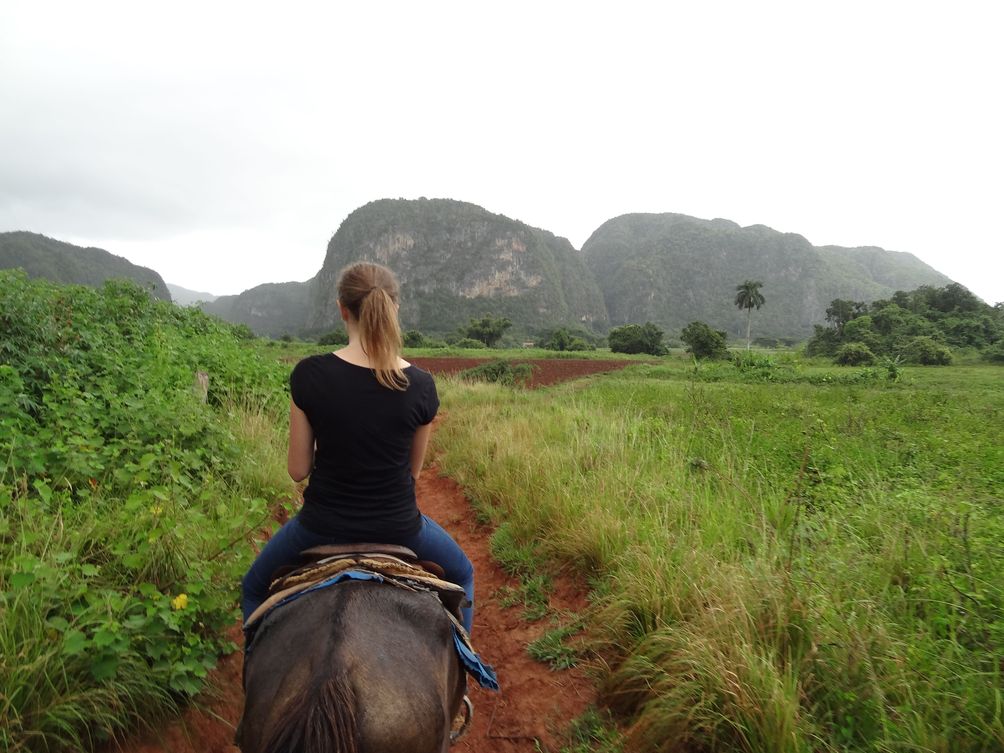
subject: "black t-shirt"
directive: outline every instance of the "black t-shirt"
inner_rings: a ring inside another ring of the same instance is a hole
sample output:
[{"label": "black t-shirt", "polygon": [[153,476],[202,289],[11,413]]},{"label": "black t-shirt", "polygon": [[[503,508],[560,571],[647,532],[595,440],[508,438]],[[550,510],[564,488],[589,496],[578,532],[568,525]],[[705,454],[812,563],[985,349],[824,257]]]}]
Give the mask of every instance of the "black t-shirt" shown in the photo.
[{"label": "black t-shirt", "polygon": [[411,365],[403,370],[410,383],[405,391],[380,386],[371,368],[351,364],[331,353],[303,358],[293,370],[290,379],[292,400],[308,417],[316,440],[314,463],[299,520],[310,531],[333,538],[332,543],[379,542],[395,543],[416,533],[421,526],[410,462],[410,453],[416,429],[434,420],[439,404],[435,383],[430,373]]}]

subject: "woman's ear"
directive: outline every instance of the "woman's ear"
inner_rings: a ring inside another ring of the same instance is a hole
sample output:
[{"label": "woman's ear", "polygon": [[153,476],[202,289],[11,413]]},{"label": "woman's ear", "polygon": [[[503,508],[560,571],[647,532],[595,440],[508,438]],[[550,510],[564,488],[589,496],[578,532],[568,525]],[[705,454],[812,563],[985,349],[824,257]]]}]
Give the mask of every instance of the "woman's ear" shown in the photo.
[{"label": "woman's ear", "polygon": [[341,320],[348,322],[350,314],[346,306],[339,300],[337,301],[340,312]]}]

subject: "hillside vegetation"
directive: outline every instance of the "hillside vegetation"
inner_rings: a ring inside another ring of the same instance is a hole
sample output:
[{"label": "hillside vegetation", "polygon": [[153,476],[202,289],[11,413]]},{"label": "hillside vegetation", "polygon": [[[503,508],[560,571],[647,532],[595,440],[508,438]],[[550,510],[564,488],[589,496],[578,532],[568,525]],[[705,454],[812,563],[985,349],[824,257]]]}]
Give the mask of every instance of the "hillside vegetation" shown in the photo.
[{"label": "hillside vegetation", "polygon": [[235,324],[246,324],[255,334],[277,338],[286,335],[300,334],[305,331],[315,280],[304,282],[266,283],[247,290],[237,295],[221,296],[210,302],[204,302],[200,306],[203,311]]},{"label": "hillside vegetation", "polygon": [[84,248],[34,233],[17,231],[0,233],[0,269],[22,268],[30,278],[40,278],[56,282],[97,287],[110,279],[128,279],[134,281],[157,298],[170,301],[171,296],[164,281],[158,273],[148,268],[135,265],[125,259],[98,248]]},{"label": "hillside vegetation", "polygon": [[[268,504],[285,490],[281,430],[288,368],[267,363],[244,346],[230,326],[196,311],[155,300],[132,282],[108,282],[99,290],[30,280],[21,272],[0,271],[0,688],[0,749],[7,751],[86,751],[126,729],[155,720],[195,693],[221,650],[233,649],[224,632],[237,621],[237,585],[250,557],[245,538],[268,522]],[[204,390],[197,373],[206,374]]]},{"label": "hillside vegetation", "polygon": [[745,331],[745,318],[732,304],[735,286],[745,280],[761,280],[767,304],[754,315],[757,336],[802,338],[811,334],[813,325],[823,322],[827,304],[836,297],[870,301],[925,284],[944,285],[952,281],[911,255],[874,248],[843,249],[835,246],[816,248],[800,235],[775,231],[760,224],[744,228],[725,219],[704,220],[677,214],[628,214],[607,221],[592,234],[582,248],[583,257],[602,290],[611,325],[652,321],[674,334],[696,319],[739,338]]},{"label": "hillside vegetation", "polygon": [[998,751],[1004,746],[1001,663],[1004,658],[1004,510],[1004,447],[999,438],[1004,412],[1000,367],[898,370],[811,368],[795,363],[749,363],[636,365],[610,376],[533,392],[444,382],[444,405],[450,416],[434,437],[442,468],[461,483],[480,513],[499,525],[494,542],[540,589],[538,559],[545,557],[593,583],[593,608],[584,617],[602,661],[601,690],[606,703],[626,719],[629,750],[800,753],[909,750],[955,753]]},{"label": "hillside vegetation", "polygon": [[951,363],[953,349],[981,351],[988,360],[1004,362],[1004,303],[993,307],[987,305],[961,285],[953,284],[940,288],[922,286],[913,291],[898,291],[890,298],[867,303],[840,299],[832,301],[826,312],[829,327],[816,325],[814,335],[807,344],[809,354],[834,356],[845,361],[851,353],[862,363],[870,363],[876,355],[897,358],[910,363],[941,365]]}]

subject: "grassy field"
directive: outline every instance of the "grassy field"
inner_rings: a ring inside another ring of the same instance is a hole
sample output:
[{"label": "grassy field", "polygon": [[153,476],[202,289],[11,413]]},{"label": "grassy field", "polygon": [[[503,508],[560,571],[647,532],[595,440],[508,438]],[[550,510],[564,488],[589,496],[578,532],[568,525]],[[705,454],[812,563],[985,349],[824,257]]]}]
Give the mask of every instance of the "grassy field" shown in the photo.
[{"label": "grassy field", "polygon": [[627,720],[631,749],[651,751],[992,751],[1004,749],[1001,676],[1004,640],[1004,436],[1004,370],[994,367],[843,369],[775,362],[741,370],[729,364],[700,367],[673,357],[660,365],[638,365],[612,375],[530,392],[441,380],[447,418],[434,439],[444,471],[461,482],[481,513],[499,522],[498,548],[527,550],[591,579],[595,602],[588,620],[602,662],[601,681],[604,701]]},{"label": "grassy field", "polygon": [[[439,379],[446,417],[433,440],[443,468],[464,485],[480,513],[499,523],[492,547],[502,562],[527,575],[542,558],[588,578],[594,593],[588,624],[605,703],[627,721],[629,747],[652,751],[998,751],[1004,749],[1001,670],[1004,639],[1004,437],[1004,368],[988,367],[842,369],[801,361],[794,353],[755,354],[733,363],[698,364],[676,352],[609,375],[534,391]],[[152,301],[134,285],[110,284],[101,291],[56,286],[0,272],[0,457],[0,749],[14,751],[88,750],[178,707],[196,692],[236,619],[236,589],[249,555],[242,542],[270,518],[270,508],[291,491],[284,467],[286,380],[293,361],[328,347],[301,343],[242,342],[240,332],[195,312]],[[409,350],[405,356],[555,357],[549,351]],[[542,658],[575,661],[562,627],[533,648]],[[566,357],[624,358],[600,350]],[[537,578],[537,617],[546,582]]]}]

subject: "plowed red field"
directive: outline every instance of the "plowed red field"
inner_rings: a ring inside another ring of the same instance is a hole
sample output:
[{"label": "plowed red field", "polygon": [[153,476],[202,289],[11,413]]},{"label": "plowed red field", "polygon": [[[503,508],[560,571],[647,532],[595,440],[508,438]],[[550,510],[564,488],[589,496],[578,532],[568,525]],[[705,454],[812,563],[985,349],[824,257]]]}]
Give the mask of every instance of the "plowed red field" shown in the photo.
[{"label": "plowed red field", "polygon": [[[583,376],[617,370],[638,362],[625,360],[559,359],[512,359],[512,363],[529,363],[534,367],[529,387],[539,387]],[[412,363],[434,374],[455,374],[459,372],[493,360],[489,358],[417,357],[409,359]]]}]

